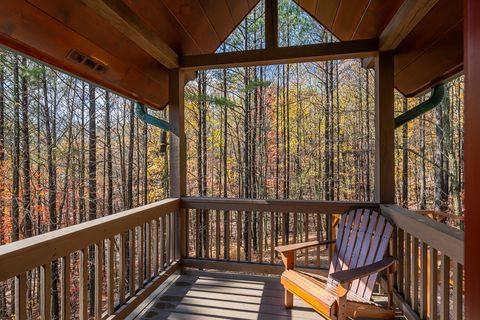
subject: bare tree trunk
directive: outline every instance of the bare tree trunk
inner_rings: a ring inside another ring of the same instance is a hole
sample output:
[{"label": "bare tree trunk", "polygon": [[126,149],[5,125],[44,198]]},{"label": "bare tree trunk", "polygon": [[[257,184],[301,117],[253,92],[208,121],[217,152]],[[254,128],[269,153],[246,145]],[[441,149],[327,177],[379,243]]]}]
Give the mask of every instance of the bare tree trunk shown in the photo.
[{"label": "bare tree trunk", "polygon": [[134,119],[135,121],[134,106],[132,102],[130,106],[129,129],[129,138],[128,157],[127,186],[127,195],[126,197],[127,209],[131,209],[133,206],[133,164],[134,142],[134,134],[135,130]]},{"label": "bare tree trunk", "polygon": [[107,180],[108,178],[107,187],[107,215],[111,215],[113,212],[113,170],[112,157],[111,134],[111,116],[110,93],[106,91],[105,101],[106,107],[105,121],[106,141],[106,154]]},{"label": "bare tree trunk", "polygon": [[[402,155],[402,205],[406,208],[408,208],[408,125],[404,125],[402,129],[402,142],[403,146]],[[408,109],[408,102],[406,96],[403,99],[403,112],[406,112]]]},{"label": "bare tree trunk", "polygon": [[[97,210],[96,187],[96,112],[95,89],[93,85],[89,84],[89,135],[89,146],[88,175],[88,187],[89,215],[88,216],[90,221],[96,219]],[[90,269],[89,270],[89,289],[90,304],[89,308],[90,316],[94,314],[95,291],[93,289],[95,285],[95,247],[92,245],[89,250]]]}]

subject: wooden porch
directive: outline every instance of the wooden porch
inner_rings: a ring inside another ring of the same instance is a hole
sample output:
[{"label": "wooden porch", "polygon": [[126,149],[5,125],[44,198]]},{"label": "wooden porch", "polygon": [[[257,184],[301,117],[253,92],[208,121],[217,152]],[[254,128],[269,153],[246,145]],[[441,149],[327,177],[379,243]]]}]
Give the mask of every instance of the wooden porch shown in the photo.
[{"label": "wooden porch", "polygon": [[[63,319],[78,318],[87,319],[89,295],[95,297],[94,310],[96,320],[153,315],[155,311],[162,317],[182,318],[201,310],[199,317],[208,312],[216,314],[221,311],[208,304],[194,307],[189,305],[190,297],[201,286],[208,285],[209,299],[216,295],[236,301],[239,288],[243,286],[256,292],[252,282],[259,282],[265,296],[280,297],[283,293],[277,276],[284,270],[273,249],[275,243],[283,243],[288,236],[290,244],[301,241],[333,239],[336,231],[335,215],[354,208],[379,208],[384,216],[394,223],[396,227],[391,245],[392,252],[399,261],[395,281],[394,301],[397,308],[409,319],[430,318],[437,313],[443,319],[463,319],[463,232],[394,205],[379,205],[375,203],[202,198],[178,198],[165,200],[149,205],[16,242],[0,247],[0,281],[14,280],[16,284],[15,299],[16,315],[25,315],[29,302],[34,314],[49,320],[52,266],[60,269],[61,314]],[[241,303],[243,315],[238,318],[265,317],[269,312],[286,317],[296,315],[307,318],[317,314],[299,305],[290,315],[276,300],[262,306],[263,299],[253,305]],[[297,266],[308,272],[324,274],[331,256],[329,251],[315,248],[297,253]],[[26,300],[28,273],[41,272],[41,289],[37,299]],[[253,251],[252,224],[253,213],[262,216],[261,223],[266,224],[261,230],[272,230],[262,234],[258,251]],[[163,294],[175,296],[166,309],[158,313],[155,306],[146,308],[153,296],[156,304],[161,303],[158,288],[173,281],[172,285]],[[198,215],[201,211],[209,222],[210,235],[201,243]],[[273,228],[277,216],[281,219],[291,218],[293,229],[288,230],[283,227],[277,235]],[[248,238],[243,240],[236,219],[243,219],[245,214],[249,223]],[[309,232],[301,237],[293,231],[299,222],[307,223]],[[88,285],[89,267],[95,267],[94,287]],[[217,270],[225,273],[191,272],[190,269]],[[322,220],[328,222],[325,232],[320,231],[321,224],[313,223]],[[89,255],[95,255],[95,266],[87,265]],[[78,288],[78,295],[66,295],[73,288]],[[180,271],[188,271],[179,278]],[[233,312],[240,305],[232,305]],[[378,285],[385,286],[383,278]],[[74,311],[70,305],[79,305]],[[247,297],[256,295],[244,292]],[[185,283],[187,288],[179,288]]]}]

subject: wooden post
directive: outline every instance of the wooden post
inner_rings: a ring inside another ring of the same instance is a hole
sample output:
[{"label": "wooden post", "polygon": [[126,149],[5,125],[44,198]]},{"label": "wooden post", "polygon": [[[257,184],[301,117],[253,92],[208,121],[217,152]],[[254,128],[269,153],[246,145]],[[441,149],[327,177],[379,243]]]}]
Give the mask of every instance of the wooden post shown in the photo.
[{"label": "wooden post", "polygon": [[478,87],[480,80],[480,29],[480,2],[476,0],[464,0],[464,60],[465,82],[464,136],[465,194],[465,265],[465,319],[476,319],[480,313],[480,284],[480,273],[478,272],[480,244],[480,215],[478,211],[478,199],[480,199],[480,148],[478,141],[480,134],[480,127],[478,123],[480,116],[480,91]]},{"label": "wooden post", "polygon": [[[179,198],[186,195],[186,139],[184,127],[184,72],[180,69],[173,69],[169,71],[169,111],[170,133],[170,157],[169,161],[170,197]],[[180,244],[179,249],[180,258],[187,256],[186,239],[187,235],[186,210],[179,209],[179,237]]]},{"label": "wooden post", "polygon": [[265,3],[265,48],[274,48],[278,47],[278,0],[266,0]]},{"label": "wooden post", "polygon": [[375,156],[375,201],[385,204],[393,204],[395,200],[394,169],[394,58],[393,51],[381,51],[375,59],[375,94],[376,98],[375,107]]}]

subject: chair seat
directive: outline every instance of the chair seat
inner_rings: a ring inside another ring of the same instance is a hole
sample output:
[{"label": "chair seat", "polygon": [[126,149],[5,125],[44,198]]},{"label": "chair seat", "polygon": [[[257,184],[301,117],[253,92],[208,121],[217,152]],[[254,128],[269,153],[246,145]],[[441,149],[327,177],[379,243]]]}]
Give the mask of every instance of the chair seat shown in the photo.
[{"label": "chair seat", "polygon": [[[337,310],[337,287],[334,281],[321,276],[291,269],[284,271],[281,277],[281,282],[287,290],[298,296],[307,302],[316,310],[322,314],[329,317],[333,317]],[[347,295],[347,300],[354,303],[357,305],[362,305],[366,307],[374,308],[381,307],[372,301],[363,298],[349,291]]]}]

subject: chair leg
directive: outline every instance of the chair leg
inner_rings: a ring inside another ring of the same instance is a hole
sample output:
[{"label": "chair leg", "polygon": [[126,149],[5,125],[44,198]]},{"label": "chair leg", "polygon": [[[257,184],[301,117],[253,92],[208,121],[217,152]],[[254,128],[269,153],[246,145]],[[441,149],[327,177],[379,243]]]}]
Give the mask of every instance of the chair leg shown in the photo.
[{"label": "chair leg", "polygon": [[286,288],[284,291],[284,304],[285,308],[292,308],[293,306],[293,294],[289,291]]}]

